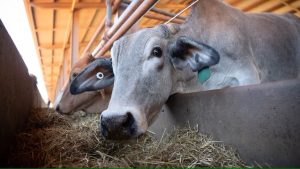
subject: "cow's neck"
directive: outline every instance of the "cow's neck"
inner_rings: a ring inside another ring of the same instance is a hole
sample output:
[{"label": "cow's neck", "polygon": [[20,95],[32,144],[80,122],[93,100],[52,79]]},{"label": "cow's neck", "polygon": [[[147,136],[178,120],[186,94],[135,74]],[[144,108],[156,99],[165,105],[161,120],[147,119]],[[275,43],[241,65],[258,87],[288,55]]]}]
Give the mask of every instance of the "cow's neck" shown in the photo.
[{"label": "cow's neck", "polygon": [[186,22],[185,23],[181,25],[181,30],[178,35],[183,35],[195,38],[207,43],[209,40],[208,38],[219,29],[225,30],[226,23],[230,23],[229,19],[230,20],[234,18],[230,17],[233,13],[239,12],[239,11],[229,6],[220,0],[199,0],[199,2],[194,5],[191,10],[190,14],[187,18]]},{"label": "cow's neck", "polygon": [[[218,34],[220,33],[224,33],[224,30],[232,30],[230,29],[236,25],[232,25],[239,17],[244,14],[240,11],[231,7],[220,0],[200,0],[193,8],[185,23],[180,26],[180,30],[176,36],[187,36],[209,45],[215,48],[220,52],[220,46],[225,46],[219,41],[223,39],[216,40],[217,37],[223,37]],[[231,72],[230,68],[235,67],[234,62],[226,58],[222,58],[222,61],[217,65],[212,68],[212,75],[209,79],[204,82],[197,81],[198,77],[197,72],[184,72],[183,77],[179,74],[180,78],[176,80],[179,81],[177,88],[179,93],[187,93],[196,91],[216,89],[222,88],[230,86],[234,86],[239,85],[239,81],[234,77],[227,75],[223,72]]]},{"label": "cow's neck", "polygon": [[[192,20],[197,21],[200,19],[198,18],[207,19],[211,19],[211,16],[218,16],[216,15],[224,16],[224,12],[228,11],[228,7],[230,7],[222,1],[220,0],[199,0],[191,9],[190,15],[188,16],[188,20]],[[229,12],[231,10],[230,8]]]}]

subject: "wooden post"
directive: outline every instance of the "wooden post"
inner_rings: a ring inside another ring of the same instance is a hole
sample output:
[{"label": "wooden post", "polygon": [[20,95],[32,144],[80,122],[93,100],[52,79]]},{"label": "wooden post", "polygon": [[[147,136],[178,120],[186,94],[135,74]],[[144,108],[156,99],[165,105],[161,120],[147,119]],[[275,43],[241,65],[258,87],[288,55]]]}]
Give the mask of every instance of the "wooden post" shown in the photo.
[{"label": "wooden post", "polygon": [[72,67],[77,60],[78,60],[79,52],[79,22],[78,24],[79,20],[79,11],[77,10],[75,10],[73,16],[72,20],[71,41],[71,65]]},{"label": "wooden post", "polygon": [[63,80],[63,84],[68,81],[67,67],[67,65],[68,67],[67,62],[65,58],[63,58],[62,73]]}]

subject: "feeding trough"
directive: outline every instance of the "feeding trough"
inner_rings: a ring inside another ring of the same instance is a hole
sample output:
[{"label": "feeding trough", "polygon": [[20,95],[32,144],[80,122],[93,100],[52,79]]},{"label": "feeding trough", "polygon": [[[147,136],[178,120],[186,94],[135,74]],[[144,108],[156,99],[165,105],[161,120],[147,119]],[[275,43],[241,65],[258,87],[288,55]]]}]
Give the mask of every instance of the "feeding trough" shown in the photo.
[{"label": "feeding trough", "polygon": [[164,129],[172,129],[172,126],[185,125],[186,121],[193,125],[198,125],[201,132],[211,134],[215,139],[220,140],[229,145],[233,145],[237,149],[240,156],[250,164],[258,163],[263,166],[299,166],[300,148],[300,133],[298,129],[300,126],[300,80],[288,80],[286,81],[275,82],[264,84],[239,87],[181,95],[179,94],[170,98],[157,119],[151,128],[153,131],[162,133]]}]

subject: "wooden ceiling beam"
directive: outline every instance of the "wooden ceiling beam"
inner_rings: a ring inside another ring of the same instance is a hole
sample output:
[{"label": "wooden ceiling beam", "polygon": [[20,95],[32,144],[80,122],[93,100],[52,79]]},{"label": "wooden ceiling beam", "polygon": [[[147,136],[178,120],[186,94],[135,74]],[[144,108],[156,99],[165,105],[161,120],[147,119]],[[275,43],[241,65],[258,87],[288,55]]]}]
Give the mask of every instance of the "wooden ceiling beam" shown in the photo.
[{"label": "wooden ceiling beam", "polygon": [[243,11],[245,11],[249,9],[259,5],[260,4],[264,2],[264,0],[248,0],[240,1],[240,0],[234,4],[234,8],[235,7]]},{"label": "wooden ceiling beam", "polygon": [[[45,74],[46,73],[43,69],[43,65],[44,65],[43,61],[41,57],[41,52],[39,48],[38,49],[39,43],[38,36],[37,32],[33,31],[37,28],[36,21],[34,10],[31,6],[30,4],[30,0],[24,0],[25,9],[26,9],[27,16],[31,30],[35,47],[36,48],[36,52],[39,58],[38,61],[42,70],[43,75],[43,80],[46,82],[47,75],[46,77]],[[51,94],[51,89],[49,89],[53,86],[46,86],[48,95],[49,98]]]},{"label": "wooden ceiling beam", "polygon": [[93,22],[95,21],[96,17],[99,12],[99,11],[97,8],[93,13],[91,19],[90,19],[86,28],[87,29],[83,29],[85,30],[83,35],[80,41],[80,43],[82,43],[86,37],[88,33],[89,32],[91,27],[92,27]]},{"label": "wooden ceiling beam", "polygon": [[[51,63],[51,81],[53,84],[54,77],[53,79],[54,74],[53,73],[54,69],[53,71],[54,67],[54,50],[51,50],[51,56],[52,54]],[[54,29],[56,24],[55,25],[56,21],[56,12],[57,11],[53,10],[52,21],[52,29]],[[51,42],[53,46],[55,42],[55,33],[56,32],[52,31],[52,37],[51,37],[52,39]],[[52,1],[55,2],[55,0]]]},{"label": "wooden ceiling beam", "polygon": [[[142,24],[141,27],[142,28],[147,28],[154,27],[158,24],[154,23],[144,23],[146,24]],[[162,20],[159,24],[163,23]]]},{"label": "wooden ceiling beam", "polygon": [[300,1],[297,0],[289,4],[289,6],[286,5],[282,7],[272,11],[273,12],[279,14],[281,14],[293,11],[296,9],[300,8]]},{"label": "wooden ceiling beam", "polygon": [[[153,19],[161,21],[167,21],[173,17],[171,17],[163,15],[159,15],[153,13],[153,12],[149,12],[145,14],[144,17],[151,19]],[[185,21],[177,18],[174,18],[171,22],[174,23],[181,24]]]},{"label": "wooden ceiling beam", "polygon": [[[66,28],[60,27],[54,27],[56,28],[47,27],[49,28],[45,27],[40,27],[42,28],[37,28],[33,30],[36,32],[40,32],[55,31],[64,31],[65,29]],[[98,27],[94,26],[90,25],[90,26],[85,25],[83,26],[79,26],[79,29],[95,29]]]},{"label": "wooden ceiling beam", "polygon": [[[174,17],[176,14],[163,10],[156,8],[151,8],[150,10],[158,14],[165,15],[165,16]],[[176,18],[180,19],[185,20],[186,18],[182,16],[177,16]]]},{"label": "wooden ceiling beam", "polygon": [[[54,9],[58,9],[56,10],[63,9],[70,9],[72,4],[73,3],[59,2],[30,2],[30,5],[35,8]],[[79,2],[75,5],[74,9],[91,8],[106,8],[106,6],[105,2]],[[166,3],[168,4],[158,4],[157,3],[156,8],[173,9],[182,9],[186,7],[186,5],[184,4],[170,3]]]},{"label": "wooden ceiling beam", "polygon": [[262,1],[254,3],[252,3],[252,4],[248,6],[243,8],[243,11],[247,12],[247,11],[251,10],[251,9],[256,7],[264,3],[265,1],[266,0],[262,0]]},{"label": "wooden ceiling beam", "polygon": [[[46,49],[51,50],[58,49],[62,50],[63,46],[63,44],[61,43],[57,43],[55,44],[41,44],[39,45],[39,49]],[[89,43],[84,41],[80,43],[79,46],[82,47],[87,45]],[[69,48],[70,46],[69,42],[66,46],[66,48]]]},{"label": "wooden ceiling beam", "polygon": [[[63,61],[65,58],[65,52],[66,46],[70,38],[71,29],[72,25],[73,15],[74,15],[75,7],[78,2],[78,0],[72,0],[72,4],[70,10],[70,15],[67,21],[67,26],[65,32],[64,40],[62,50],[63,51],[62,53]],[[54,97],[52,99],[54,100],[55,95],[55,91],[57,87],[57,83],[54,83],[52,93]],[[59,74],[61,74],[61,69],[59,70]],[[59,66],[61,67],[61,65]]]},{"label": "wooden ceiling beam", "polygon": [[[32,2],[29,4],[33,7],[37,8],[54,9],[70,9],[72,7],[72,3],[58,2],[53,3],[49,2]],[[74,7],[74,9],[91,8],[106,8],[105,3],[101,2],[78,2]]]},{"label": "wooden ceiling beam", "polygon": [[40,65],[43,65],[43,61],[41,59],[41,54],[39,48],[38,49],[39,43],[37,37],[37,33],[33,31],[37,28],[36,27],[35,18],[33,14],[32,7],[30,5],[30,0],[24,0],[24,2],[26,10],[27,16],[31,30],[33,38],[34,44],[36,48],[36,52],[39,58],[40,58],[39,61]]},{"label": "wooden ceiling beam", "polygon": [[294,15],[295,15],[299,17],[300,17],[300,9],[296,8],[292,6],[288,3],[283,0],[279,0],[281,3],[282,4],[285,6],[287,6],[293,9],[292,13],[294,13]]},{"label": "wooden ceiling beam", "polygon": [[[268,1],[263,1],[265,2],[252,8],[247,10],[247,11],[256,13],[269,11],[271,9],[277,6],[283,5],[280,0],[272,0]],[[285,2],[285,0],[282,1]]]}]

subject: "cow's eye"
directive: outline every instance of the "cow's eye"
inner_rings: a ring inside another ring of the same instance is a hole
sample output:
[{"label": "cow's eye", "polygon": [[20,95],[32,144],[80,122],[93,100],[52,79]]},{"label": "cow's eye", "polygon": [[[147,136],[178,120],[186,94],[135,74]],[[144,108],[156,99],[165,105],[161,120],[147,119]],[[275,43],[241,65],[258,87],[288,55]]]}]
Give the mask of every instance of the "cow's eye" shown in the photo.
[{"label": "cow's eye", "polygon": [[72,75],[71,80],[72,80],[79,74],[75,72],[74,72]]},{"label": "cow's eye", "polygon": [[162,49],[160,47],[156,47],[152,49],[151,55],[157,57],[161,57],[162,55]]}]

